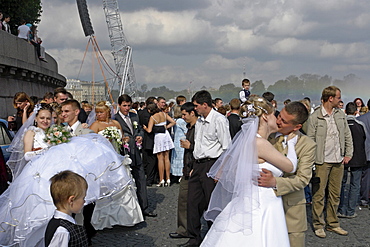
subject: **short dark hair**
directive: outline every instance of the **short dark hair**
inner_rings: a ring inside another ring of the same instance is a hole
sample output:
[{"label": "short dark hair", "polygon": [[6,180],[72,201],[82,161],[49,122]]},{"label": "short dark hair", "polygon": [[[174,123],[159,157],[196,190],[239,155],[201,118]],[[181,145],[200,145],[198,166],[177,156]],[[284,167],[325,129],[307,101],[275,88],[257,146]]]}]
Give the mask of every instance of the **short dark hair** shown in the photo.
[{"label": "short dark hair", "polygon": [[163,100],[167,101],[166,100],[165,98],[160,96],[161,97],[157,97],[157,101]]},{"label": "short dark hair", "polygon": [[51,92],[49,92],[45,93],[45,95],[43,97],[44,100],[47,99],[53,98],[54,96],[55,95]]},{"label": "short dark hair", "polygon": [[57,97],[58,93],[67,94],[67,90],[63,87],[57,87],[59,88],[55,88],[54,91],[54,97]]},{"label": "short dark hair", "polygon": [[156,113],[161,112],[161,110],[158,106],[158,105],[153,102],[152,102],[148,104],[146,108],[147,108],[151,115],[154,115]]},{"label": "short dark hair", "polygon": [[349,102],[346,106],[345,111],[347,115],[354,115],[357,110],[357,105],[353,102]]},{"label": "short dark hair", "polygon": [[293,115],[295,118],[293,124],[302,124],[308,119],[309,115],[309,113],[305,105],[302,103],[298,101],[295,101],[285,105],[284,109],[289,115]]},{"label": "short dark hair", "polygon": [[242,80],[242,85],[249,83],[250,85],[250,80],[246,78]]},{"label": "short dark hair", "polygon": [[76,109],[80,109],[81,107],[80,108],[80,104],[77,100],[71,99],[69,100],[67,100],[61,103],[61,106],[69,105],[73,106],[71,107],[76,110]]},{"label": "short dark hair", "polygon": [[311,102],[311,99],[308,97],[304,97],[304,99],[309,100],[307,101]]},{"label": "short dark hair", "polygon": [[184,110],[190,114],[192,112],[194,112],[195,116],[198,116],[198,114],[196,110],[195,109],[195,105],[191,102],[188,102],[184,103],[181,107],[181,111]]},{"label": "short dark hair", "polygon": [[156,97],[151,96],[147,98],[145,102],[146,106],[147,105],[151,103],[155,100],[156,100]]},{"label": "short dark hair", "polygon": [[119,96],[118,100],[118,104],[121,105],[122,103],[123,102],[127,102],[132,103],[132,98],[127,94],[121,94],[123,95]]},{"label": "short dark hair", "polygon": [[214,100],[216,104],[218,101],[222,101],[222,99],[220,98],[215,98]]},{"label": "short dark hair", "polygon": [[180,95],[176,97],[176,102],[178,105],[182,102],[180,101],[186,101],[186,97],[182,95]]},{"label": "short dark hair", "polygon": [[271,102],[274,98],[275,95],[271,92],[266,92],[262,94],[262,97],[266,99],[267,101]]},{"label": "short dark hair", "polygon": [[192,98],[192,102],[198,102],[196,103],[201,104],[205,103],[210,107],[212,107],[212,98],[211,94],[207,91],[206,90],[203,90],[196,92]]}]

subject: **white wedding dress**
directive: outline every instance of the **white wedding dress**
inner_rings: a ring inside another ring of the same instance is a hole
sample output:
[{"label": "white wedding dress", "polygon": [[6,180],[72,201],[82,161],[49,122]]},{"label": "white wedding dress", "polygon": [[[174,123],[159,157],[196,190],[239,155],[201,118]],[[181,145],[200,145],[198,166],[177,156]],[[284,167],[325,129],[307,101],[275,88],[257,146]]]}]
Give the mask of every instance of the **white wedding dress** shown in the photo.
[{"label": "white wedding dress", "polygon": [[[201,246],[235,246],[272,247],[276,246],[283,247],[289,246],[289,241],[282,201],[281,197],[277,197],[272,188],[258,187],[258,201],[252,201],[257,204],[253,206],[254,210],[252,212],[252,228],[250,233],[246,234],[241,231],[233,231],[234,227],[238,228],[239,226],[234,223],[235,217],[241,217],[237,214],[229,217],[236,203],[240,203],[239,198],[236,198],[227,205],[217,217],[208,233],[203,241]],[[281,170],[266,162],[259,165],[259,169],[265,168],[271,171],[275,177],[283,175],[282,174]],[[225,216],[228,217],[227,222],[227,231],[218,232],[218,224],[225,224]]]},{"label": "white wedding dress", "polygon": [[[87,180],[88,188],[85,200],[86,204],[99,200],[94,220],[98,229],[118,224],[125,225],[133,225],[144,220],[137,200],[132,179],[128,170],[129,159],[117,154],[107,139],[95,133],[73,137],[70,142],[51,147],[32,158],[24,167],[22,171],[10,185],[8,189],[0,196],[0,245],[13,246],[44,246],[44,234],[48,221],[52,218],[55,208],[49,190],[50,184],[49,179],[58,172],[65,170],[70,170],[79,174]],[[43,132],[36,128],[35,132],[34,145],[37,146],[36,142],[43,142]]]}]

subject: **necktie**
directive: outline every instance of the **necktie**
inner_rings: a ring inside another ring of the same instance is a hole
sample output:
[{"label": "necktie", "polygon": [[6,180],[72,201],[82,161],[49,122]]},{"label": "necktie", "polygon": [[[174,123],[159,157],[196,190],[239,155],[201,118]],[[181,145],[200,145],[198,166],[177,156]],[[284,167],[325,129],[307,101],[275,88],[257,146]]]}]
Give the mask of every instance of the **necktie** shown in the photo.
[{"label": "necktie", "polygon": [[133,134],[133,130],[131,121],[129,116],[127,114],[124,119],[125,119],[125,121],[131,132],[131,134]]}]

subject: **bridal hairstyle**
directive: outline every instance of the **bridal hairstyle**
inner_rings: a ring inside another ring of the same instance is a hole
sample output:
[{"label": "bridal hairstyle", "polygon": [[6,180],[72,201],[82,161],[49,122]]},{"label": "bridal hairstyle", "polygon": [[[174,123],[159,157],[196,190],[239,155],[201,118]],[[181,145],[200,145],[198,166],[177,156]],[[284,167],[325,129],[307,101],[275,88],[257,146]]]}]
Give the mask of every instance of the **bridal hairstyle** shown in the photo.
[{"label": "bridal hairstyle", "polygon": [[103,110],[103,111],[107,112],[108,119],[112,118],[111,117],[111,112],[110,108],[106,103],[106,101],[100,101],[96,104],[95,109],[95,111],[99,110]]},{"label": "bridal hairstyle", "polygon": [[68,170],[59,173],[53,176],[50,180],[51,184],[50,186],[50,190],[54,205],[58,208],[56,209],[64,208],[64,204],[68,201],[69,196],[75,196],[76,199],[81,197],[88,187],[88,185],[86,181],[83,177],[78,174]]},{"label": "bridal hairstyle", "polygon": [[255,97],[250,97],[241,107],[240,112],[240,116],[243,118],[249,117],[253,115],[259,117],[263,115],[261,114],[268,114],[268,115],[274,112],[274,108],[270,102],[263,98],[258,96],[253,96]]},{"label": "bridal hairstyle", "polygon": [[37,126],[36,119],[37,116],[39,115],[40,111],[44,110],[49,111],[52,116],[53,110],[53,109],[50,105],[45,103],[40,103],[42,104],[37,104],[35,107],[35,115],[34,126]]}]

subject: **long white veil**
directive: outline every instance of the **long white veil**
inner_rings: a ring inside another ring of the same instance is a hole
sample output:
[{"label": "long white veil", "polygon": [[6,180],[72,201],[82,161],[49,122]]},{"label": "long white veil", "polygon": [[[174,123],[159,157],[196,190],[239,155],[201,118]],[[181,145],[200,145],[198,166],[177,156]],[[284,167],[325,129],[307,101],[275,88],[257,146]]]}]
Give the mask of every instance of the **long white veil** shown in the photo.
[{"label": "long white veil", "polygon": [[12,170],[13,179],[18,176],[19,172],[20,173],[27,162],[24,158],[24,144],[23,140],[25,132],[29,129],[29,127],[34,125],[35,120],[37,113],[41,108],[41,104],[37,104],[34,108],[33,113],[21,127],[17,132],[10,145],[7,151],[12,153],[11,154],[9,159],[7,162],[8,167]]},{"label": "long white veil", "polygon": [[[259,175],[256,142],[256,135],[259,121],[258,117],[253,116],[242,119],[243,123],[242,128],[234,138],[230,147],[222,154],[209,171],[208,176],[218,180],[217,184],[211,196],[210,203],[208,209],[204,215],[205,219],[213,221],[217,220],[218,223],[213,225],[216,231],[242,232],[247,235],[251,234],[252,224],[252,216],[253,210],[259,207],[257,179]],[[228,224],[230,219],[234,224]],[[224,213],[220,214],[223,209]]]}]

